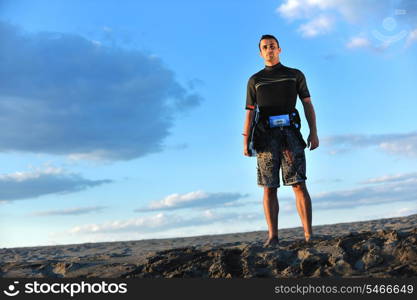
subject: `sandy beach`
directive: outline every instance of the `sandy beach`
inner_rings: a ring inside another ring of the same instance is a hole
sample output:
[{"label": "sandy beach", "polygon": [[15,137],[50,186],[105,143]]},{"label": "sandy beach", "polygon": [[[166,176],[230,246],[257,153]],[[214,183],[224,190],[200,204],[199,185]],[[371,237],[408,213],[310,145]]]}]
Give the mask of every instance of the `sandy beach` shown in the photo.
[{"label": "sandy beach", "polygon": [[304,243],[302,227],[279,230],[280,245],[275,248],[264,248],[263,244],[267,235],[267,231],[259,231],[230,234],[197,236],[193,237],[79,244],[52,246],[9,248],[0,248],[0,276],[10,278],[153,278],[230,278],[279,277],[291,278],[302,277],[417,277],[417,213],[411,216],[356,222],[313,226],[314,238],[310,243]]}]

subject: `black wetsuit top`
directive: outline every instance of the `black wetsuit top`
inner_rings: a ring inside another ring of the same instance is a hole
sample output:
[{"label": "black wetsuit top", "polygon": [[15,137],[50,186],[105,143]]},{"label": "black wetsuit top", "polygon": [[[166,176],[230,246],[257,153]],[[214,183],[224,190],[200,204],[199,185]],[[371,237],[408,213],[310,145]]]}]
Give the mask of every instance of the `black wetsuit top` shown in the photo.
[{"label": "black wetsuit top", "polygon": [[250,77],[247,87],[246,109],[253,110],[256,102],[259,107],[261,116],[265,116],[285,114],[291,113],[295,110],[297,95],[302,99],[311,96],[307,87],[305,76],[300,70],[284,66],[280,62],[272,66],[267,66],[263,69]]}]

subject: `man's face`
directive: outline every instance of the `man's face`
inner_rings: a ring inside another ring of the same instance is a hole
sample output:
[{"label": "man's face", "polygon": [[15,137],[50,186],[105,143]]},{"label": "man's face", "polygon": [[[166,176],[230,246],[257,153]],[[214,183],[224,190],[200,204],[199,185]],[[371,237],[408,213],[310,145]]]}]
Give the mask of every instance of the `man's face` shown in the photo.
[{"label": "man's face", "polygon": [[281,52],[281,48],[279,48],[275,40],[273,39],[262,39],[260,43],[260,56],[266,61],[272,63],[277,62],[279,57],[279,53]]}]

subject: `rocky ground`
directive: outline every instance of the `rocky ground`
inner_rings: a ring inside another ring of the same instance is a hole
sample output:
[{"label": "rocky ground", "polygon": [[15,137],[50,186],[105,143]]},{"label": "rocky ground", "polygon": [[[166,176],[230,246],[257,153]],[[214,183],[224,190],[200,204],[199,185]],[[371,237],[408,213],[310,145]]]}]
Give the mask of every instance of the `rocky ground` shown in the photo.
[{"label": "rocky ground", "polygon": [[113,242],[109,243],[95,243],[55,246],[11,248],[0,249],[0,277],[26,278],[41,277],[68,277],[85,278],[90,277],[111,278],[174,278],[211,278],[296,277],[412,277],[417,276],[417,214],[405,217],[375,220],[370,221],[314,226],[315,239],[308,243],[303,241],[301,228],[283,229],[279,231],[280,243],[277,248],[263,248],[266,235],[265,231],[171,239]]},{"label": "rocky ground", "polygon": [[320,237],[309,243],[301,242],[284,242],[274,249],[264,248],[261,243],[242,244],[238,246],[199,249],[192,247],[162,251],[148,257],[146,263],[139,266],[133,271],[121,276],[128,278],[134,277],[147,278],[172,278],[176,277],[185,278],[243,278],[266,277],[326,277],[330,276],[349,277],[406,277],[417,276],[417,228],[409,232],[386,231],[355,233],[336,238]]}]

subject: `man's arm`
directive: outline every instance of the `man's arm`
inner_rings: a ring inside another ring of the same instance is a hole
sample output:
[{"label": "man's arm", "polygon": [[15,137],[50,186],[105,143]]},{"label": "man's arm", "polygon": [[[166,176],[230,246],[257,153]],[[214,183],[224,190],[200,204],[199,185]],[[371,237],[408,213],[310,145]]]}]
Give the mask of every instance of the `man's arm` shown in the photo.
[{"label": "man's arm", "polygon": [[307,146],[311,149],[309,150],[313,150],[319,146],[319,141],[317,133],[316,121],[316,117],[313,105],[310,97],[302,98],[302,102],[304,109],[305,116],[307,120],[310,129],[310,133],[307,140]]},{"label": "man's arm", "polygon": [[244,124],[243,134],[245,134],[243,137],[244,143],[243,141],[244,149],[244,155],[246,156],[250,156],[248,152],[248,138],[250,131],[250,127],[252,120],[253,115],[253,111],[248,109],[247,108],[246,112]]},{"label": "man's arm", "polygon": [[243,135],[244,143],[244,155],[246,156],[250,156],[248,152],[248,138],[252,121],[253,115],[253,111],[255,107],[256,100],[256,96],[255,81],[254,76],[251,76],[248,81],[247,85],[246,104],[245,108],[246,110],[246,114],[244,124],[243,132],[244,136]]}]

